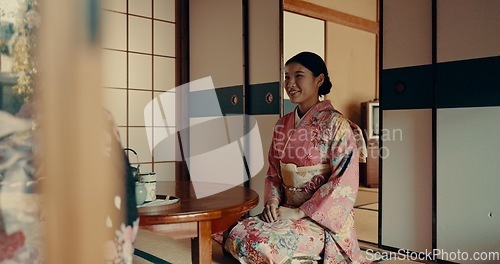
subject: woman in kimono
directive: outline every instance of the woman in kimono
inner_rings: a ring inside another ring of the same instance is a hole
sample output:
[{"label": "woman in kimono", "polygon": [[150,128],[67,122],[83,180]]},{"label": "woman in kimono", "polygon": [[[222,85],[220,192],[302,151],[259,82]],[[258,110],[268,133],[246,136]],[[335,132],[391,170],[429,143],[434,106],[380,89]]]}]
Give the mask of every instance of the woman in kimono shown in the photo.
[{"label": "woman in kimono", "polygon": [[[35,166],[35,155],[44,155],[39,152],[41,147],[36,142],[36,137],[34,127],[35,109],[31,103],[26,103],[15,116],[5,111],[0,110],[0,263],[44,263],[44,258],[42,248],[43,227],[44,221],[39,194],[37,187],[41,180],[42,174],[38,170],[39,166]],[[106,201],[115,205],[114,209],[124,217],[113,223],[109,220],[103,219],[114,236],[111,240],[105,242],[104,247],[107,263],[132,263],[135,238],[137,234],[139,221],[135,197],[135,181],[127,158],[122,149],[117,128],[110,113],[106,111],[104,113],[109,126],[103,130],[105,137],[103,148],[105,158],[121,172],[116,180],[123,182],[125,192],[115,193],[117,199]],[[112,158],[120,162],[111,162]]]},{"label": "woman in kimono", "polygon": [[298,104],[294,111],[286,115],[276,123],[269,153],[269,167],[265,184],[264,209],[259,216],[247,218],[234,227],[227,238],[225,248],[242,263],[318,263],[370,263],[362,256],[358,243],[354,226],[353,206],[357,195],[359,171],[359,162],[366,158],[366,150],[360,129],[334,109],[329,100],[320,101],[319,96],[327,95],[332,87],[324,61],[316,54],[309,52],[301,52],[286,62],[285,87],[292,103]]}]

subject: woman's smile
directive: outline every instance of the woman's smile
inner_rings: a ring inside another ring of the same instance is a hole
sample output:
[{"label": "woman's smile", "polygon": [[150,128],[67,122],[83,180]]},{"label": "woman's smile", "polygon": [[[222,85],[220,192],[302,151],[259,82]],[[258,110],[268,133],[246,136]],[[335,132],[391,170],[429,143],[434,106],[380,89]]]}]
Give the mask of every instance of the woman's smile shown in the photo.
[{"label": "woman's smile", "polygon": [[289,91],[288,89],[288,94],[291,98],[292,97],[297,94],[300,93],[300,90],[294,89],[292,90],[291,88]]}]

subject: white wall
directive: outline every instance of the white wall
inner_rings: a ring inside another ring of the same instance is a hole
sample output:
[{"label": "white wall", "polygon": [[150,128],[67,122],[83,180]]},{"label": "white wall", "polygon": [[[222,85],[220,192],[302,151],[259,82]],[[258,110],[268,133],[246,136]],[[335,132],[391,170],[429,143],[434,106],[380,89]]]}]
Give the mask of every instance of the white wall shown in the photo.
[{"label": "white wall", "polygon": [[361,103],[378,98],[377,89],[377,39],[375,34],[341,25],[329,22],[328,21],[326,35],[327,35],[326,60],[327,65],[333,86],[331,92],[325,97],[331,100],[335,108],[357,124],[361,124]]}]

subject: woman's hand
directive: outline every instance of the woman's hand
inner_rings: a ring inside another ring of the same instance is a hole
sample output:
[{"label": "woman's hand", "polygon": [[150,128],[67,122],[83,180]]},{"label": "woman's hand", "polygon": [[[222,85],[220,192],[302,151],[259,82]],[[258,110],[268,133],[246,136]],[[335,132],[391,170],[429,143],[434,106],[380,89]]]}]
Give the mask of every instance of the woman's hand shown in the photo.
[{"label": "woman's hand", "polygon": [[306,216],[304,212],[299,208],[292,208],[281,206],[277,209],[278,220],[288,220],[286,219],[293,220],[297,220],[305,217]]},{"label": "woman's hand", "polygon": [[276,221],[277,219],[278,221],[278,216],[277,212],[278,206],[276,203],[272,203],[265,205],[263,212],[261,214],[261,218],[266,222],[271,223]]}]

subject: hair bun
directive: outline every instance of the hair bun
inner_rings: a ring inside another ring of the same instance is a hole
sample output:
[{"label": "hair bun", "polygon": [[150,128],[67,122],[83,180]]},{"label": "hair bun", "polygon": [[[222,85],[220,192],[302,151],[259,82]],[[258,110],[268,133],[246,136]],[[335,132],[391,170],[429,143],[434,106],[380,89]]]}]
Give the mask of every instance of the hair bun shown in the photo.
[{"label": "hair bun", "polygon": [[321,86],[319,87],[318,94],[322,96],[327,94],[331,91],[332,85],[332,84],[328,75],[325,74],[324,80]]}]

